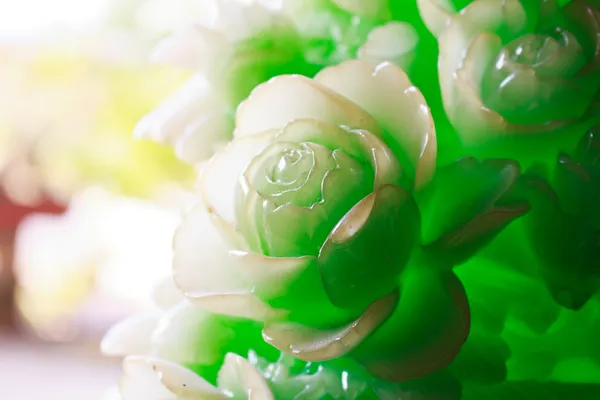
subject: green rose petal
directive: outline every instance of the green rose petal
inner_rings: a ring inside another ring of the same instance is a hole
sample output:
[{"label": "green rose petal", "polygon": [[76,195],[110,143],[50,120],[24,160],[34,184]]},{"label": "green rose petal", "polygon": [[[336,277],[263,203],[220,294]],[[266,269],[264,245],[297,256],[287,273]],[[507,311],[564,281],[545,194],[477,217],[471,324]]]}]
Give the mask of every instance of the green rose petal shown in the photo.
[{"label": "green rose petal", "polygon": [[365,307],[376,299],[392,292],[397,285],[398,276],[408,261],[412,250],[419,237],[420,215],[417,206],[409,194],[398,186],[386,185],[362,200],[348,212],[328,237],[320,251],[318,261],[325,289],[332,303],[340,307]]},{"label": "green rose petal", "polygon": [[439,35],[440,60],[439,64],[440,82],[445,111],[457,134],[471,154],[482,154],[482,145],[487,155],[491,152],[502,157],[517,155],[524,166],[534,153],[542,157],[532,157],[538,162],[569,142],[570,133],[577,130],[578,123],[587,128],[597,120],[596,101],[600,87],[600,57],[598,33],[600,24],[600,14],[597,1],[573,0],[562,6],[555,1],[475,0],[458,13],[451,15],[454,10],[448,9],[435,17]]},{"label": "green rose petal", "polygon": [[441,274],[436,269],[416,263],[407,268],[402,275],[400,287],[400,295],[396,309],[386,321],[353,352],[353,356],[361,362],[374,375],[380,378],[400,382],[421,378],[445,367],[452,361],[466,340],[470,330],[470,314],[464,287],[458,278],[451,272]]},{"label": "green rose petal", "polygon": [[329,328],[345,324],[354,319],[360,314],[362,310],[356,310],[340,309],[332,305],[324,291],[315,257],[274,258],[252,253],[237,252],[236,256],[240,266],[239,271],[252,289],[253,294],[273,308],[289,310],[286,320],[317,328]]}]

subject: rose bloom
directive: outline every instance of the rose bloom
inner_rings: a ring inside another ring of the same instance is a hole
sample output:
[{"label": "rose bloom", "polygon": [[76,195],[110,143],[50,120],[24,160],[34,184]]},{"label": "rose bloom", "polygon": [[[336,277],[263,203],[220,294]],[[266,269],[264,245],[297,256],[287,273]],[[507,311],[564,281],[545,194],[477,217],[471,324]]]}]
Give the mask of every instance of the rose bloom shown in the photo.
[{"label": "rose bloom", "polygon": [[215,155],[202,172],[200,183],[203,199],[178,230],[175,237],[174,280],[189,300],[206,311],[264,322],[263,338],[278,349],[308,361],[323,361],[350,355],[379,377],[400,381],[424,376],[449,364],[464,342],[469,330],[469,314],[464,288],[451,270],[428,265],[417,248],[421,234],[421,216],[412,194],[426,186],[435,172],[436,138],[432,118],[423,96],[400,68],[388,62],[375,67],[363,61],[349,61],[322,71],[313,79],[297,75],[279,76],[257,87],[237,110],[234,140]]}]

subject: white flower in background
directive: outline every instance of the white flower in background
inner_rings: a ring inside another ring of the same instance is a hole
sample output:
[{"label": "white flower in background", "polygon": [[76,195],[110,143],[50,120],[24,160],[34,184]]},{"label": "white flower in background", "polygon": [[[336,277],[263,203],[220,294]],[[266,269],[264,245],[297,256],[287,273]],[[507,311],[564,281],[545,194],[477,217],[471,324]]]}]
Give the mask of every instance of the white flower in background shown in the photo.
[{"label": "white flower in background", "polygon": [[246,4],[236,0],[216,0],[211,3],[214,7],[213,12],[206,14],[201,22],[180,28],[171,36],[159,43],[152,56],[154,62],[170,64],[196,72],[194,76],[177,92],[154,111],[141,120],[134,131],[137,137],[148,138],[173,145],[179,157],[188,163],[196,163],[210,157],[219,146],[231,139],[233,132],[233,116],[237,106],[250,92],[253,87],[278,74],[290,72],[293,66],[301,73],[303,62],[295,30],[284,17],[257,3],[251,2]]},{"label": "white flower in background", "polygon": [[417,32],[409,22],[394,20],[392,9],[399,6],[391,6],[387,0],[362,1],[358,0],[281,0],[282,11],[293,22],[307,44],[306,57],[317,64],[325,66],[356,58],[370,63],[374,66],[386,61],[394,62],[408,73],[411,68],[419,38]]},{"label": "white flower in background", "polygon": [[189,163],[197,163],[207,159],[233,136],[235,109],[255,86],[277,75],[295,73],[311,77],[326,65],[356,58],[366,61],[374,66],[385,61],[394,62],[406,71],[410,70],[419,39],[416,30],[406,22],[392,21],[387,3],[382,1],[365,2],[338,0],[334,2],[317,0],[285,0],[281,3],[265,1],[214,0],[198,23],[186,25],[176,30],[173,35],[159,43],[151,57],[155,62],[175,65],[195,73],[183,87],[140,121],[134,135],[172,145],[180,158]]},{"label": "white flower in background", "polygon": [[[131,317],[114,326],[106,335],[101,346],[104,354],[112,356],[125,356],[123,363],[123,375],[119,387],[107,393],[107,399],[140,400],[189,400],[226,399],[235,394],[247,399],[268,400],[273,398],[268,385],[260,373],[244,358],[228,351],[228,346],[236,340],[236,336],[242,334],[244,343],[252,343],[248,333],[240,322],[232,325],[224,318],[202,311],[187,301],[169,278],[160,284],[154,294],[155,310]],[[219,370],[216,379],[218,387],[212,385],[192,369],[206,371],[212,369]],[[256,338],[260,340],[260,331],[255,329]]]},{"label": "white flower in background", "polygon": [[264,379],[247,360],[230,352],[226,357],[218,376],[217,387],[212,385],[190,370],[173,363],[154,358],[132,356],[125,359],[123,364],[124,374],[120,387],[120,392],[122,400],[226,400],[234,397],[239,399],[256,400],[272,400],[274,397],[268,385]]},{"label": "white flower in background", "polygon": [[135,129],[135,137],[146,138],[171,145],[180,159],[190,163],[196,163],[210,157],[218,147],[231,138],[233,126],[229,115],[227,104],[220,98],[218,89],[211,87],[211,85],[201,74],[193,77],[181,88],[151,113],[141,119]]},{"label": "white flower in background", "polygon": [[357,58],[369,63],[374,66],[386,61],[395,63],[398,67],[402,68],[405,72],[410,73],[413,63],[417,46],[419,42],[419,35],[413,26],[405,22],[392,21],[375,28],[369,32],[367,39],[358,51]]},{"label": "white flower in background", "polygon": [[445,27],[449,24],[453,14],[455,14],[459,11],[451,0],[417,0],[418,5],[421,18],[427,27],[434,36],[438,37]]},{"label": "white flower in background", "polygon": [[305,51],[308,59],[319,65],[325,66],[356,58],[369,62],[374,66],[386,61],[393,62],[407,71],[412,61],[408,56],[414,52],[418,39],[418,34],[411,24],[401,21],[393,20],[387,1],[323,0],[282,0],[281,6],[282,12],[295,24],[296,28],[302,35],[307,47]]}]

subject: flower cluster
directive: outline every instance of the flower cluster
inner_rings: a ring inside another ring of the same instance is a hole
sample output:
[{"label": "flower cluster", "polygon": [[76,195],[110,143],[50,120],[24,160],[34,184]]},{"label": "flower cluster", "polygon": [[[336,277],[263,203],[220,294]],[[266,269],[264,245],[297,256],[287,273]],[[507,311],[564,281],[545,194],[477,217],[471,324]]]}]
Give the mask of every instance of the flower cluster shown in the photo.
[{"label": "flower cluster", "polygon": [[[216,19],[186,28],[160,43],[154,57],[197,71],[188,84],[138,125],[137,134],[171,143],[182,158],[201,165],[198,186],[201,201],[184,220],[174,237],[172,304],[165,310],[117,327],[107,335],[105,352],[127,356],[120,393],[124,400],[226,398],[270,399],[369,398],[461,398],[461,393],[478,392],[467,385],[499,384],[509,379],[572,381],[568,376],[569,357],[587,357],[600,368],[595,351],[553,352],[542,338],[559,321],[583,321],[596,333],[600,327],[590,323],[590,312],[600,285],[598,133],[600,98],[600,8],[596,0],[553,1],[481,0],[408,2],[335,0],[218,1]],[[555,370],[533,376],[521,365],[539,365],[545,359]],[[532,394],[546,391],[535,384]],[[599,384],[600,377],[585,382]]]}]

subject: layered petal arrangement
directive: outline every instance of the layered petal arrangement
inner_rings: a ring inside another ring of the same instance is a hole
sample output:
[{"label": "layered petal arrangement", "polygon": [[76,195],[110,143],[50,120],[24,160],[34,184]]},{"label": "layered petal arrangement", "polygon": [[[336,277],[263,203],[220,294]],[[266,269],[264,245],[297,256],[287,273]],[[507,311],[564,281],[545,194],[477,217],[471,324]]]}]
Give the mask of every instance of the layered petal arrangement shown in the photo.
[{"label": "layered petal arrangement", "polygon": [[[589,120],[598,120],[597,102],[600,85],[600,43],[598,37],[600,14],[598,4],[593,1],[584,0],[572,1],[561,8],[556,0],[533,2],[482,0],[475,0],[459,13],[447,15],[443,20],[444,28],[439,27],[442,17],[433,24],[433,30],[439,32],[440,55],[439,60],[439,75],[445,110],[449,118],[464,142],[472,144],[487,140],[492,136],[548,133],[577,123],[590,124]],[[432,7],[430,0],[425,2],[424,8]]]},{"label": "layered petal arrangement", "polygon": [[[249,322],[234,325],[226,318],[204,312],[193,305],[182,296],[170,278],[157,286],[154,298],[156,310],[124,320],[109,331],[102,342],[102,349],[105,354],[113,356],[125,356],[123,367],[124,373],[117,390],[109,392],[110,397],[117,399],[226,399],[228,393],[252,393],[262,399],[272,399],[272,394],[264,379],[248,361],[231,351],[243,352],[244,348],[235,348],[241,344],[251,342],[251,336],[260,341],[260,332]],[[236,340],[236,336],[244,338]]]},{"label": "layered petal arrangement", "polygon": [[598,128],[600,121],[599,6],[595,0],[474,0],[356,1],[344,0],[216,1],[216,18],[187,28],[160,43],[154,57],[196,71],[186,86],[138,124],[137,134],[172,144],[181,158],[200,166],[197,187],[201,200],[182,222],[173,239],[172,277],[156,299],[160,310],[123,322],[106,335],[104,352],[125,357],[123,380],[117,393],[123,400],[172,399],[533,399],[600,399],[600,354],[593,338],[600,334],[598,292],[600,285],[600,188]]},{"label": "layered petal arrangement", "polygon": [[[210,3],[212,12],[196,24],[183,27],[159,43],[152,56],[155,62],[173,65],[195,72],[188,82],[155,110],[140,121],[135,131],[136,136],[171,144],[180,158],[188,163],[198,163],[210,158],[215,150],[231,139],[236,107],[251,91],[255,86],[275,76],[288,73],[301,74],[311,77],[324,67],[350,59],[359,58],[375,66],[384,61],[392,61],[408,71],[413,64],[419,39],[418,33],[409,22],[392,20],[392,10],[380,0],[367,7],[358,2],[319,0],[300,1],[284,0],[278,8],[267,2],[232,0],[215,0]],[[364,17],[358,20],[353,12],[358,12]]]},{"label": "layered petal arrangement", "polygon": [[[419,302],[429,298],[434,318],[432,322],[456,332],[452,337],[426,339],[407,336],[404,343],[398,342],[398,352],[412,353],[417,342],[422,348],[411,357],[423,362],[423,371],[399,364],[397,368],[398,380],[431,372],[429,351],[456,352],[468,333],[468,312],[462,286],[450,273],[433,269],[416,259],[410,263],[420,232],[420,212],[410,192],[431,180],[435,167],[435,131],[423,97],[398,67],[385,63],[375,69],[360,61],[351,61],[324,70],[312,80],[298,75],[280,76],[256,88],[237,110],[235,139],[208,163],[199,181],[204,201],[180,228],[175,238],[174,279],[189,299],[205,310],[265,322],[263,335],[268,343],[305,361],[327,361],[356,351],[357,357],[368,359],[370,354],[397,333],[417,328],[403,315],[413,313]],[[404,278],[408,287],[422,285],[419,290],[396,293]],[[346,92],[340,82],[354,81],[355,86]],[[384,321],[397,313],[399,321],[391,318],[387,329]],[[206,241],[207,231],[214,233],[212,241]],[[370,263],[377,273],[364,269]],[[437,319],[450,314],[459,317]],[[451,356],[438,358],[441,364]]]}]

